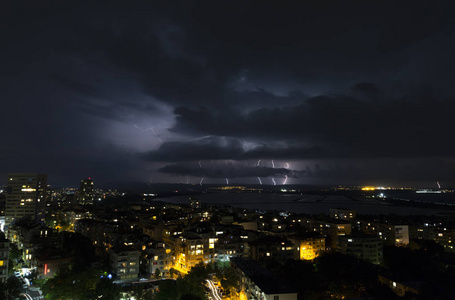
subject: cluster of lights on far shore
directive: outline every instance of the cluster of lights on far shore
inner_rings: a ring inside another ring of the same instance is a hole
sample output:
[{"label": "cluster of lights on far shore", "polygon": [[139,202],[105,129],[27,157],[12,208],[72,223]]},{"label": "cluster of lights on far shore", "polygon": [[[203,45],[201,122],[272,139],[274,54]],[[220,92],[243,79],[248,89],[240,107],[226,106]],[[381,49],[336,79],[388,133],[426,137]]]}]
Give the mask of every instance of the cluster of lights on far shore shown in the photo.
[{"label": "cluster of lights on far shore", "polygon": [[389,190],[393,188],[388,187],[377,187],[369,186],[365,186],[360,189],[363,191],[368,191],[383,190]]}]

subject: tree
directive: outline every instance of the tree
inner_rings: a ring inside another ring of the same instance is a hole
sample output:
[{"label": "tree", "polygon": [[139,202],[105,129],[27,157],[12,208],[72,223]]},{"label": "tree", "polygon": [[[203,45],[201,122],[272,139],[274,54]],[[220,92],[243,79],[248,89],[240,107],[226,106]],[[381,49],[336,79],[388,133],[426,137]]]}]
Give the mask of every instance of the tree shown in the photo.
[{"label": "tree", "polygon": [[180,272],[174,268],[170,268],[169,273],[171,278],[177,278],[180,274]]},{"label": "tree", "polygon": [[159,291],[155,297],[155,300],[177,300],[179,297],[179,292],[177,284],[178,283],[174,280],[165,280],[160,282],[159,287]]},{"label": "tree", "polygon": [[93,299],[102,296],[108,299],[119,299],[120,291],[112,281],[102,276],[103,272],[97,269],[89,267],[84,270],[74,269],[68,266],[65,266],[60,269],[54,278],[47,280],[43,285],[42,290],[45,295],[46,299],[52,300],[63,299],[74,299],[72,300]]},{"label": "tree", "polygon": [[153,292],[151,289],[147,289],[147,285],[141,283],[139,284],[133,284],[125,289],[122,291],[128,294],[127,299],[145,300],[149,300],[153,298]]},{"label": "tree", "polygon": [[10,243],[10,247],[9,256],[10,258],[17,261],[21,259],[22,258],[23,250],[18,248],[17,243]]},{"label": "tree", "polygon": [[157,268],[154,273],[155,278],[158,279],[160,278],[161,273],[159,268]]},{"label": "tree", "polygon": [[[98,298],[102,297],[103,299],[118,300],[120,299],[121,288],[115,284],[114,284],[112,280],[108,279],[107,277],[103,277],[96,283],[94,295]],[[141,299],[139,298],[135,298],[139,300]]]},{"label": "tree", "polygon": [[17,299],[22,291],[22,284],[18,278],[14,276],[12,276],[7,279],[6,283],[0,283],[0,299],[11,300]]},{"label": "tree", "polygon": [[14,270],[20,261],[21,261],[22,257],[23,250],[18,248],[17,244],[15,243],[10,243],[9,255],[8,266],[8,274],[13,274]]},{"label": "tree", "polygon": [[220,282],[222,287],[224,291],[228,291],[231,292],[239,287],[239,285],[240,279],[238,275],[232,267],[228,267],[223,270],[223,275],[220,279]]},{"label": "tree", "polygon": [[193,267],[184,277],[180,277],[175,280],[166,280],[161,282],[159,286],[159,292],[156,296],[155,300],[162,300],[167,299],[171,300],[176,299],[205,299],[205,285],[206,281],[209,277],[209,270],[203,263],[199,263],[199,264]]}]

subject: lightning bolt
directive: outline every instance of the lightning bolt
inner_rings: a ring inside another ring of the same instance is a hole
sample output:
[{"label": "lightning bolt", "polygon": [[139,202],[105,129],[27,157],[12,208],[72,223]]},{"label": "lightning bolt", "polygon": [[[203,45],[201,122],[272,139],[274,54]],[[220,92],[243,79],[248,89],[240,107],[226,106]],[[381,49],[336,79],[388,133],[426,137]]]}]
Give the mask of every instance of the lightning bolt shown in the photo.
[{"label": "lightning bolt", "polygon": [[186,184],[189,184],[188,176],[186,176]]},{"label": "lightning bolt", "polygon": [[[259,167],[261,160],[262,159],[259,159],[256,166]],[[257,177],[259,181],[260,185],[262,185],[262,181],[261,181],[260,177]]]},{"label": "lightning bolt", "polygon": [[257,177],[260,184],[261,185],[262,185],[262,181],[261,181],[260,177]]},{"label": "lightning bolt", "polygon": [[[200,168],[203,168],[202,165],[201,159],[200,161],[199,159],[199,164]],[[200,181],[200,185],[202,186],[202,183],[204,179],[204,177],[202,177]]]},{"label": "lightning bolt", "polygon": [[160,143],[161,142],[162,142],[161,138],[158,136],[154,129],[154,127],[151,127],[151,130],[155,136],[156,136]]},{"label": "lightning bolt", "polygon": [[[288,178],[286,174],[285,173],[285,178],[283,182],[283,185],[286,185]],[[290,166],[288,162],[286,162],[286,169],[289,169]]]},{"label": "lightning bolt", "polygon": [[226,180],[226,184],[229,185],[229,181],[227,177]]},{"label": "lightning bolt", "polygon": [[162,142],[161,138],[158,136],[154,129],[154,127],[146,128],[142,128],[137,125],[138,124],[133,124],[133,126],[143,132],[149,131],[153,131],[152,132],[157,138],[160,142]]},{"label": "lightning bolt", "polygon": [[[272,166],[272,168],[275,168],[275,165],[273,160],[271,160]],[[272,181],[275,186],[276,184],[275,179],[272,177]]]}]

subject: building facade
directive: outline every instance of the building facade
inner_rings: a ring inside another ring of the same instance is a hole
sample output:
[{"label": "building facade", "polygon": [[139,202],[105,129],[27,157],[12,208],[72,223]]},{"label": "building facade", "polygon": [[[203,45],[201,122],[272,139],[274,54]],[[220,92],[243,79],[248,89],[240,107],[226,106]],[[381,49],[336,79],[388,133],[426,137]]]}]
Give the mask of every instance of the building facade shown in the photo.
[{"label": "building facade", "polygon": [[8,183],[6,199],[5,216],[5,227],[7,228],[16,220],[23,218],[29,218],[39,223],[44,224],[45,218],[46,193],[47,187],[47,175],[43,174],[25,173],[8,174]]},{"label": "building facade", "polygon": [[140,252],[131,247],[125,246],[119,246],[121,247],[116,247],[110,250],[110,262],[111,268],[113,273],[116,274],[119,280],[137,280],[139,275],[140,256]]},{"label": "building facade", "polygon": [[339,208],[334,208],[329,210],[329,214],[331,218],[336,219],[347,220],[351,220],[356,218],[356,212],[355,210]]},{"label": "building facade", "polygon": [[381,264],[383,260],[383,242],[380,238],[376,236],[364,235],[352,235],[348,236],[339,236],[339,251],[344,254],[348,255],[370,262],[374,264]]},{"label": "building facade", "polygon": [[7,279],[8,275],[8,269],[9,249],[9,242],[5,237],[5,236],[1,231],[0,234],[0,283],[5,283]]},{"label": "building facade", "polygon": [[94,190],[94,184],[92,178],[87,178],[89,179],[85,179],[81,180],[81,182],[79,192],[78,201],[80,205],[86,205],[93,204],[95,195]]},{"label": "building facade", "polygon": [[293,237],[290,239],[294,245],[294,259],[305,260],[312,260],[318,257],[322,253],[326,250],[325,237],[321,235],[314,235],[316,236],[298,237]]},{"label": "building facade", "polygon": [[298,296],[297,290],[278,278],[271,272],[261,266],[257,261],[249,259],[233,258],[231,261],[231,265],[239,276],[240,277],[239,298],[242,299],[269,300],[297,300]]}]

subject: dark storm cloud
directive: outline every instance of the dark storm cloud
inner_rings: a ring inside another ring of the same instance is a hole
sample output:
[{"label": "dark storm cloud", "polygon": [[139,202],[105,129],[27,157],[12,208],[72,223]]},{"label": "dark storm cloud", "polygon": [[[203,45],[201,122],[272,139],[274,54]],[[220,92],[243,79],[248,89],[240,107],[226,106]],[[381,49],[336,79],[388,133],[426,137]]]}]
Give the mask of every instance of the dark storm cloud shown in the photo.
[{"label": "dark storm cloud", "polygon": [[[58,161],[65,170],[75,165],[79,171],[71,179],[77,183],[85,170],[100,177],[133,178],[143,179],[145,160],[157,170],[162,162],[178,162],[208,160],[298,159],[400,157],[452,156],[455,150],[451,120],[454,114],[452,73],[455,69],[453,3],[383,1],[379,3],[340,1],[329,3],[302,1],[283,3],[252,1],[207,2],[203,1],[138,2],[119,5],[115,4],[67,2],[49,3],[25,1],[3,4],[0,13],[2,44],[0,51],[3,128],[0,156],[4,158],[4,172],[27,168],[61,175],[54,162]],[[338,177],[343,177],[350,170],[342,167]],[[355,167],[353,172],[367,175]],[[391,166],[384,174],[394,173]]]},{"label": "dark storm cloud", "polygon": [[362,82],[355,85],[351,88],[353,91],[360,92],[368,94],[377,94],[379,91],[375,84],[366,82]]},{"label": "dark storm cloud", "polygon": [[196,164],[177,164],[167,165],[159,169],[160,172],[181,176],[189,176],[215,178],[231,178],[254,177],[283,177],[287,176],[291,178],[298,178],[303,176],[304,171],[281,168],[275,168],[252,166],[236,163],[212,164],[208,167],[201,167]]},{"label": "dark storm cloud", "polygon": [[[255,110],[245,114],[229,112],[229,116],[220,111],[213,111],[203,108],[198,109],[176,108],[177,122],[172,131],[185,132],[192,134],[209,135],[238,136],[244,138],[258,139],[310,144],[313,149],[332,147],[332,151],[325,151],[326,155],[338,157],[349,156],[408,156],[449,155],[455,151],[455,143],[449,137],[455,135],[455,129],[452,124],[455,113],[455,102],[451,99],[442,100],[433,98],[430,92],[420,91],[420,92],[396,99],[381,99],[375,102],[362,101],[350,96],[321,96],[312,98],[297,106],[280,108]],[[300,158],[305,158],[305,150]]]},{"label": "dark storm cloud", "polygon": [[424,183],[420,185],[437,188],[436,182],[439,181],[444,188],[452,186],[453,178],[453,172],[455,172],[455,162],[453,157],[426,157],[417,159],[411,158],[403,158],[389,157],[391,158],[355,159],[333,160],[318,160],[309,165],[302,167],[305,171],[304,177],[308,182],[317,183],[327,182],[333,184],[340,184],[391,185],[412,186],[417,182]]},{"label": "dark storm cloud", "polygon": [[249,145],[240,139],[224,137],[208,136],[202,138],[186,141],[165,142],[156,150],[148,153],[144,156],[145,160],[166,162],[173,161],[218,160],[234,159],[237,160],[263,159],[295,159],[319,157],[324,153],[324,149],[317,147],[306,147],[303,145],[259,145]]}]

